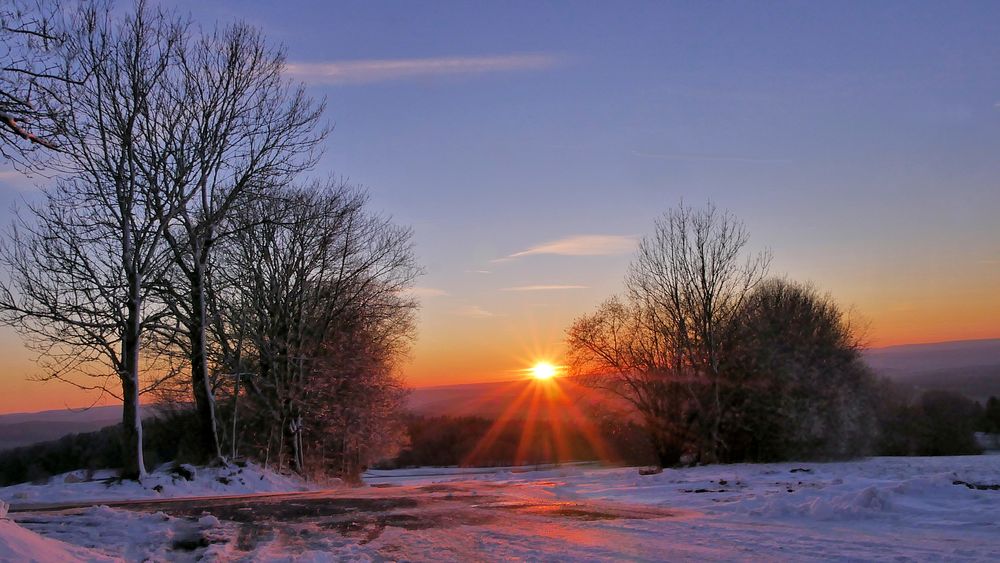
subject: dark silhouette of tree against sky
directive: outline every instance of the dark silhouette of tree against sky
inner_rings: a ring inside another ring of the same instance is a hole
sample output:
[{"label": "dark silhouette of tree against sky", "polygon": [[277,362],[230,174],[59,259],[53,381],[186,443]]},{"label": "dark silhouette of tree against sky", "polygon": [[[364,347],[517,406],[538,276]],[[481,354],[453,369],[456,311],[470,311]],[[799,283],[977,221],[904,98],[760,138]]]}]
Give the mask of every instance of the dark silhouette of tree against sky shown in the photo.
[{"label": "dark silhouette of tree against sky", "polygon": [[[45,107],[54,120],[61,151],[53,166],[60,178],[45,194],[44,203],[30,208],[5,246],[1,258],[11,275],[10,285],[2,286],[4,319],[40,342],[43,355],[56,363],[48,377],[65,378],[85,366],[104,365],[120,381],[123,404],[123,433],[126,446],[125,475],[143,477],[142,428],[139,405],[142,342],[161,314],[150,299],[152,287],[165,265],[161,241],[172,212],[158,204],[161,190],[171,189],[163,180],[174,157],[167,126],[181,114],[169,95],[167,81],[185,30],[184,22],[140,8],[137,13],[114,24],[104,15],[92,11],[62,43],[63,70],[46,86]],[[82,67],[92,70],[87,80],[80,83],[70,80]]]},{"label": "dark silhouette of tree against sky", "polygon": [[[77,83],[81,76],[68,76],[60,71],[60,60],[57,54],[65,39],[65,21],[61,16],[58,2],[53,1],[9,0],[0,9],[0,60],[3,66],[0,70],[0,154],[10,161],[22,165],[32,165],[40,157],[32,150],[37,147],[56,149],[55,141],[43,133],[51,128],[50,117],[46,112],[41,97],[47,93],[39,81],[66,80]],[[87,16],[84,9],[74,14],[85,22]]]},{"label": "dark silhouette of tree against sky", "polygon": [[842,458],[871,453],[877,439],[875,378],[861,359],[862,346],[857,328],[830,297],[821,295],[810,286],[779,279],[766,279],[770,254],[747,252],[749,234],[737,218],[710,205],[696,211],[682,205],[657,220],[653,236],[644,238],[626,277],[626,296],[609,299],[593,313],[577,319],[567,333],[572,372],[589,385],[614,393],[634,405],[636,417],[643,423],[661,465],[676,465],[684,459],[702,462],[768,461],[795,458]]},{"label": "dark silhouette of tree against sky", "polygon": [[172,178],[176,185],[161,206],[177,210],[175,219],[163,232],[171,253],[174,275],[164,277],[164,302],[169,304],[182,332],[174,342],[185,352],[190,363],[192,389],[201,424],[201,450],[207,460],[221,457],[213,390],[216,384],[210,372],[208,330],[212,322],[210,311],[209,271],[216,245],[226,236],[227,220],[255,199],[272,197],[268,194],[314,164],[318,145],[328,133],[319,123],[324,106],[305,95],[303,87],[289,84],[282,76],[284,54],[269,47],[258,30],[243,24],[236,24],[188,42],[179,52],[178,71],[183,87],[177,99],[191,119],[173,128],[170,134],[176,153],[185,159],[176,165],[186,167],[186,175]]},{"label": "dark silhouette of tree against sky", "polygon": [[742,307],[738,317],[734,337],[727,342],[723,351],[723,371],[728,374],[730,399],[723,421],[727,444],[727,459],[766,461],[789,459],[839,459],[872,453],[879,433],[875,416],[876,378],[862,358],[862,334],[852,320],[830,296],[821,294],[811,286],[781,279],[770,279],[758,287]]},{"label": "dark silhouette of tree against sky", "polygon": [[236,351],[229,369],[259,373],[247,389],[265,431],[258,444],[266,452],[276,451],[280,463],[287,459],[295,470],[303,471],[310,445],[314,454],[346,462],[341,452],[372,448],[379,438],[388,438],[393,411],[400,403],[401,384],[396,377],[399,362],[413,336],[416,302],[404,292],[420,273],[413,252],[411,231],[367,210],[365,193],[342,185],[315,184],[305,188],[287,188],[249,204],[222,249],[213,280],[224,329],[220,335],[231,342],[225,348]]},{"label": "dark silhouette of tree against sky", "polygon": [[643,239],[626,278],[626,295],[623,300],[613,299],[599,308],[597,313],[577,319],[567,336],[575,373],[595,385],[610,388],[636,406],[645,420],[663,464],[676,464],[682,453],[681,445],[697,437],[696,454],[701,461],[715,461],[724,445],[720,427],[723,414],[723,375],[721,371],[721,348],[733,329],[733,322],[743,303],[766,274],[770,259],[767,253],[751,254],[746,251],[749,237],[746,227],[728,212],[721,212],[710,204],[699,210],[680,205],[656,221],[653,234]]}]

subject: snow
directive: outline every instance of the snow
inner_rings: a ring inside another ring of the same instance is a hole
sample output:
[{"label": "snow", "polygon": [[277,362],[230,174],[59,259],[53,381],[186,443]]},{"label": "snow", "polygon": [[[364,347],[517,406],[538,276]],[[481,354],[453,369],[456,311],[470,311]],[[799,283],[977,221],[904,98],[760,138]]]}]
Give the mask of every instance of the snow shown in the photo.
[{"label": "snow", "polygon": [[186,464],[178,466],[169,462],[157,468],[140,482],[118,480],[116,472],[108,470],[94,472],[92,476],[81,470],[66,473],[52,477],[44,484],[26,483],[0,488],[0,496],[19,508],[51,504],[58,505],[81,503],[95,504],[123,500],[156,499],[305,491],[315,487],[297,477],[281,475],[252,463],[199,468]]},{"label": "snow", "polygon": [[[346,513],[335,527],[317,513],[296,519],[231,521],[223,511],[213,515],[199,506],[175,513],[166,505],[129,510],[99,506],[55,512],[13,512],[22,528],[2,519],[2,547],[29,533],[28,549],[39,549],[39,560],[198,560],[322,561],[411,560],[721,560],[744,559],[789,560],[1000,560],[1000,455],[934,458],[875,458],[852,462],[717,465],[668,470],[643,476],[637,468],[610,468],[587,464],[525,468],[430,468],[367,472],[367,487],[299,493],[289,504],[353,497],[388,501],[413,500],[398,507]],[[197,477],[187,492],[206,494],[220,469],[196,468]],[[52,556],[45,549],[84,550]],[[301,490],[301,483],[287,479],[288,490]],[[153,498],[145,486],[130,491]],[[60,490],[66,484],[55,480],[47,487]],[[166,494],[183,494],[180,482]],[[55,498],[56,494],[39,492],[36,498]],[[20,551],[17,560],[32,551]]]},{"label": "snow", "polygon": [[9,520],[0,517],[0,561],[35,562],[43,563],[57,561],[64,562],[87,561],[114,561],[119,560],[98,552],[45,537],[24,528]]},{"label": "snow", "polygon": [[794,462],[784,463],[715,465],[668,470],[655,474],[642,476],[636,468],[594,468],[592,464],[581,464],[530,472],[514,472],[519,468],[499,468],[493,471],[451,469],[433,474],[428,469],[367,472],[365,481],[372,484],[430,484],[469,480],[508,485],[535,484],[546,494],[558,499],[611,501],[685,508],[713,514],[742,514],[761,519],[864,520],[894,518],[937,525],[952,522],[962,525],[997,525],[992,509],[1000,509],[1000,491],[975,489],[955,482],[990,486],[1000,484],[1000,456],[961,456],[957,457],[895,458],[874,458],[864,461],[824,463]]},{"label": "snow", "polygon": [[[224,557],[232,531],[210,515],[193,522],[172,517],[162,512],[144,513],[112,508],[102,505],[65,513],[52,517],[39,518],[29,514],[18,517],[20,524],[33,530],[29,533],[37,532],[47,541],[63,545],[73,544],[85,550],[83,559],[100,561],[113,560],[139,561],[183,559],[182,555],[198,551]],[[51,561],[58,559],[40,558]]]}]

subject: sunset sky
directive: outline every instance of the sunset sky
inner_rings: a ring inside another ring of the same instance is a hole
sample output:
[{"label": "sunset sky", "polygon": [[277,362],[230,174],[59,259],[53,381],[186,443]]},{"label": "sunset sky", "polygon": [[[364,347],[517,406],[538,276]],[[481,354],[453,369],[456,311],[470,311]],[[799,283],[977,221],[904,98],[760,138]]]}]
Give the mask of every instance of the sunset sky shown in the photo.
[{"label": "sunset sky", "polygon": [[[872,346],[1000,336],[1000,3],[892,2],[787,3],[437,2],[170,2],[206,25],[245,18],[288,49],[289,73],[328,101],[327,118],[335,127],[315,176],[337,175],[370,188],[373,207],[414,228],[418,255],[427,272],[416,290],[422,301],[418,339],[405,375],[414,386],[512,379],[537,359],[559,362],[564,331],[572,320],[618,291],[637,238],[651,230],[656,217],[682,200],[696,207],[710,200],[746,222],[753,246],[773,251],[773,273],[816,283],[867,324]],[[29,355],[12,329],[0,331],[0,413],[86,405],[88,397],[64,385],[25,382],[33,370]],[[21,198],[32,199],[34,181],[0,169],[0,224],[10,224],[9,206]]]}]

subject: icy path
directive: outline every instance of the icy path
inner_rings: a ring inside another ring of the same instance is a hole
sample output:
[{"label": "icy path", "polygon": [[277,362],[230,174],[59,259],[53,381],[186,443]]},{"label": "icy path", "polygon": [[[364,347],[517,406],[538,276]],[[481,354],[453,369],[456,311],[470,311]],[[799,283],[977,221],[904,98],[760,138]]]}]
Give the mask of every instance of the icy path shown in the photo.
[{"label": "icy path", "polygon": [[599,469],[578,466],[531,472],[432,469],[368,473],[370,487],[298,493],[279,497],[181,500],[122,508],[97,507],[54,513],[17,513],[12,516],[27,529],[103,554],[127,559],[218,560],[523,560],[540,561],[591,560],[949,560],[1000,560],[1000,456],[942,458],[881,458],[849,463],[803,463],[715,466],[675,470],[643,476],[635,468]]}]

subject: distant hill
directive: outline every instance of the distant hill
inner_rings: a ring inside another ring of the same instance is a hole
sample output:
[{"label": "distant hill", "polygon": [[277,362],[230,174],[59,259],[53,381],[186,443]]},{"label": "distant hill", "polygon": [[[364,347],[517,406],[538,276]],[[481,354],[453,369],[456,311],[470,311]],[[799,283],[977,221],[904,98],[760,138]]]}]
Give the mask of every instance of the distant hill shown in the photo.
[{"label": "distant hill", "polygon": [[[409,396],[407,406],[411,412],[422,415],[476,416],[495,418],[505,415],[515,418],[535,417],[539,419],[573,421],[588,414],[593,404],[608,403],[609,399],[590,389],[582,387],[566,379],[556,379],[552,385],[525,380],[416,388]],[[878,374],[923,389],[941,389],[959,392],[982,402],[991,395],[1000,396],[1000,339],[895,346],[865,351],[865,359]],[[121,406],[107,406],[83,410],[60,410],[0,415],[0,450],[56,439],[66,434],[93,431],[120,421]]]},{"label": "distant hill", "polygon": [[120,422],[122,410],[121,406],[102,406],[84,410],[70,409],[0,415],[0,451],[40,442],[58,439],[67,434],[93,431]]},{"label": "distant hill", "polygon": [[865,351],[866,362],[879,374],[899,382],[909,384],[921,389],[939,389],[957,392],[982,402],[990,396],[1000,396],[1000,339],[988,339],[886,347]]}]

